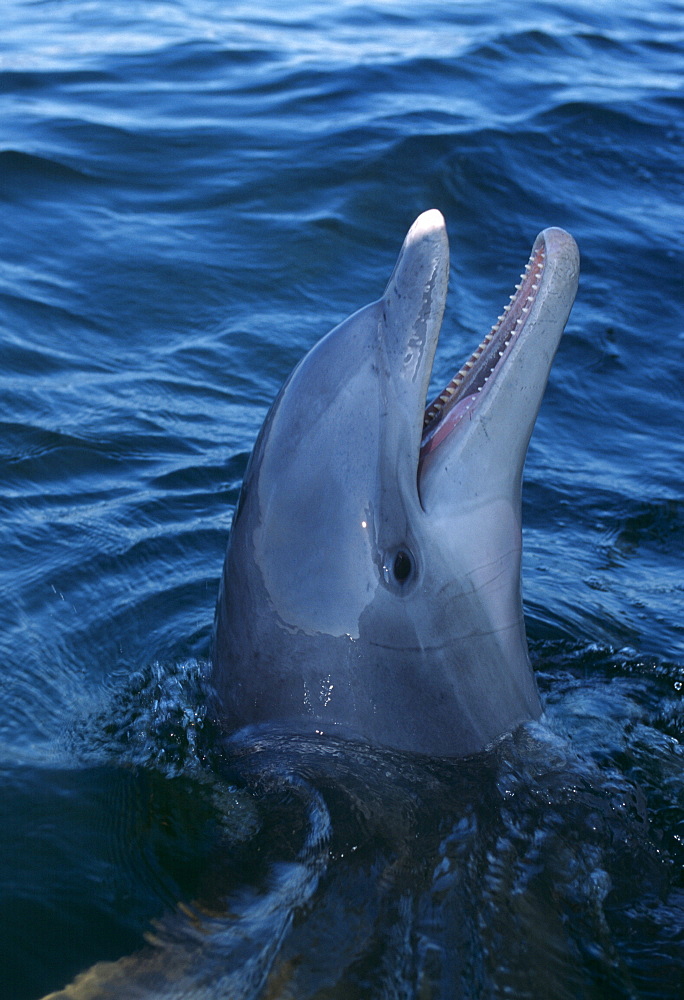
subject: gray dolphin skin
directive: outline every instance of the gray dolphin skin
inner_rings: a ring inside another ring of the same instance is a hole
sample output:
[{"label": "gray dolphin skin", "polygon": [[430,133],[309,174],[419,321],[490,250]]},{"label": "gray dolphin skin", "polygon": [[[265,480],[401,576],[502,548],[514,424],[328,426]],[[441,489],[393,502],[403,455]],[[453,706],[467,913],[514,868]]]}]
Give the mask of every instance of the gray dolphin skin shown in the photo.
[{"label": "gray dolphin skin", "polygon": [[340,734],[395,749],[452,757],[477,752],[524,721],[540,717],[541,706],[528,656],[521,592],[521,481],[526,452],[554,356],[576,293],[580,258],[573,238],[558,228],[539,234],[526,269],[503,315],[444,391],[426,409],[426,397],[447,294],[449,249],[443,216],[433,209],[421,215],[409,231],[384,295],[330,331],[297,365],[270,409],[251,456],[231,532],[215,620],[213,677],[223,723],[231,730],[259,723],[277,724],[296,732]]}]

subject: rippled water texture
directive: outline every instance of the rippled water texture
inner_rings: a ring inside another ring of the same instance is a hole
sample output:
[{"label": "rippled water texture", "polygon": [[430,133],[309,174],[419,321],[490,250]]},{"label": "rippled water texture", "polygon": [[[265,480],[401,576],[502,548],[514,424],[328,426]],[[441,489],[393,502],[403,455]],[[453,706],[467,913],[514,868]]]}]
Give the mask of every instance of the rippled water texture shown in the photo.
[{"label": "rippled water texture", "polygon": [[[35,1000],[103,961],[69,996],[163,997],[678,998],[684,993],[684,619],[682,174],[684,6],[681,2],[372,2],[227,4],[205,0],[4,0],[0,38],[0,420],[0,692],[0,995]],[[433,205],[445,214],[452,246],[452,285],[433,381],[444,385],[501,310],[539,229],[558,224],[574,234],[582,252],[582,283],[530,448],[525,486],[525,603],[531,651],[546,709],[543,721],[472,762],[429,762],[331,742],[315,745],[270,731],[223,746],[207,715],[207,663],[215,598],[231,516],[250,449],[270,401],[295,361],[331,326],[381,292],[409,223]]]}]

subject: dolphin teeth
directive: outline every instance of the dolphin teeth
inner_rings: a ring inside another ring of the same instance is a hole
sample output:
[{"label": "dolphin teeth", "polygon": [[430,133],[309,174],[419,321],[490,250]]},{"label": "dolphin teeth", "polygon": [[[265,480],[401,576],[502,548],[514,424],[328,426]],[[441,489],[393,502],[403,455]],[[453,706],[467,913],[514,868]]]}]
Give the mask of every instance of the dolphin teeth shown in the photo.
[{"label": "dolphin teeth", "polygon": [[[500,316],[489,332],[450,382],[425,410],[424,428],[439,419],[442,412],[448,410],[455,400],[471,393],[480,392],[495,372],[497,366],[511,342],[520,332],[528,317],[540,286],[545,265],[546,252],[542,246],[532,254]],[[523,299],[525,289],[528,295]]]}]

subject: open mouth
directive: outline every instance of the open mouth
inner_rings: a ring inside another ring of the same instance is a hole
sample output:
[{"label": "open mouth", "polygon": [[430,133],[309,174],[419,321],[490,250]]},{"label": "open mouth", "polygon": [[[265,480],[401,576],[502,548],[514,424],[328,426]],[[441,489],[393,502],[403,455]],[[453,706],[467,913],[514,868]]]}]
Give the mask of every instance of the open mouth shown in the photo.
[{"label": "open mouth", "polygon": [[545,264],[546,250],[544,239],[540,236],[535,243],[530,258],[513,295],[498,320],[468,360],[435,399],[426,407],[421,444],[421,459],[435,448],[466,417],[471,418],[474,410],[487,387],[505,366],[506,359],[525,326],[540,288]]}]

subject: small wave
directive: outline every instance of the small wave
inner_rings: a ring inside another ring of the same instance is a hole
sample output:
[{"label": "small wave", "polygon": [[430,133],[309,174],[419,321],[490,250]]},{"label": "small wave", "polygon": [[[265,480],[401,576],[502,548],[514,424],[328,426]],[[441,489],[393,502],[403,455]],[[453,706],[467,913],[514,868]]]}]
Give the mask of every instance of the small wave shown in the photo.
[{"label": "small wave", "polygon": [[73,163],[65,163],[56,158],[12,149],[0,150],[0,170],[2,174],[2,187],[4,195],[21,200],[25,196],[48,195],[52,188],[93,182],[95,178],[89,173],[82,162],[77,166]]}]

